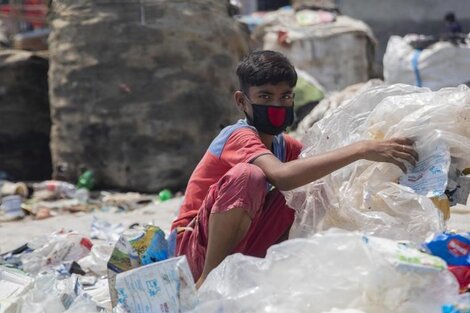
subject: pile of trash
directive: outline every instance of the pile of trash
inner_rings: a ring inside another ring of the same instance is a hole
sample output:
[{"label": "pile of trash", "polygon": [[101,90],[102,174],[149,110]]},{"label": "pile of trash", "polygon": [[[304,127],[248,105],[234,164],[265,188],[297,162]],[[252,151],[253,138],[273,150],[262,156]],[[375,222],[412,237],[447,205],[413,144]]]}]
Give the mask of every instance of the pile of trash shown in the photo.
[{"label": "pile of trash", "polygon": [[166,189],[161,190],[157,196],[153,195],[130,192],[125,193],[104,191],[92,191],[95,184],[95,179],[92,171],[87,170],[80,177],[76,185],[65,181],[51,180],[34,183],[13,182],[5,180],[0,180],[0,194],[1,198],[0,213],[0,221],[10,221],[23,218],[28,215],[37,220],[43,219],[66,213],[91,212],[99,211],[104,212],[126,212],[135,210],[155,202],[165,201],[174,197],[170,190]]},{"label": "pile of trash", "polygon": [[[90,237],[74,232],[58,231],[50,235],[37,238],[14,250],[0,255],[0,313],[21,312],[79,313],[100,312],[111,312],[113,306],[120,310],[136,312],[141,303],[134,303],[136,298],[127,296],[137,291],[128,285],[146,284],[155,297],[158,292],[158,301],[162,301],[165,293],[165,301],[158,304],[167,305],[172,312],[178,312],[177,307],[194,308],[196,295],[195,285],[185,257],[174,258],[176,232],[171,233],[166,239],[164,232],[158,227],[150,225],[134,227],[126,230],[120,225],[113,225],[95,218]],[[171,296],[177,292],[181,293],[181,298],[177,304]],[[165,290],[160,292],[162,278],[166,282]],[[180,283],[183,279],[187,282],[184,287]]]},{"label": "pile of trash", "polygon": [[458,286],[454,277],[447,269],[443,260],[391,240],[354,233],[331,231],[310,238],[290,240],[270,248],[265,259],[235,254],[225,259],[208,277],[199,292],[200,304],[192,312],[252,312],[301,313],[305,312],[334,313],[441,313],[441,306],[458,302]]},{"label": "pile of trash", "polygon": [[[396,165],[361,160],[343,168],[319,180],[290,192],[285,193],[288,204],[296,210],[296,216],[290,237],[307,237],[317,232],[333,228],[340,228],[352,231],[358,230],[373,235],[393,239],[421,242],[429,235],[444,230],[444,216],[448,217],[449,206],[457,203],[466,204],[469,190],[465,185],[468,178],[465,174],[470,165],[470,89],[465,86],[443,89],[435,93],[428,89],[404,85],[379,85],[365,90],[343,104],[331,115],[314,124],[303,136],[304,149],[301,158],[323,153],[360,140],[385,139],[395,137],[408,137],[415,140],[415,147],[420,156],[417,166],[409,169],[405,176]],[[459,190],[466,189],[461,195]]]}]

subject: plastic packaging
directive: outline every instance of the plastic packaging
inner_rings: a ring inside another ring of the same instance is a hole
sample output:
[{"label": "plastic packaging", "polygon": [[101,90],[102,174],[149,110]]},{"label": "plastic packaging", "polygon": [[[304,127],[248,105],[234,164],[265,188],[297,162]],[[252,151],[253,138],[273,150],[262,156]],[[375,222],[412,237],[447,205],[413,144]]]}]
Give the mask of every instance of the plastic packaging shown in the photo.
[{"label": "plastic packaging", "polygon": [[111,300],[114,308],[117,304],[117,295],[115,287],[114,289],[116,275],[139,267],[139,266],[165,260],[169,257],[170,253],[167,240],[163,231],[157,226],[148,225],[142,230],[129,230],[123,233],[117,242],[107,264],[108,270],[108,277],[110,289]]},{"label": "plastic packaging", "polygon": [[77,187],[80,188],[84,188],[90,190],[94,187],[95,183],[95,180],[93,172],[90,170],[86,170],[79,178],[77,183]]},{"label": "plastic packaging", "polygon": [[114,248],[114,243],[109,243],[98,244],[94,244],[89,255],[84,257],[77,262],[80,266],[85,272],[92,272],[99,276],[106,275],[107,271],[107,263],[112,253]]},{"label": "plastic packaging", "polygon": [[77,261],[89,254],[93,245],[91,241],[85,236],[75,232],[71,232],[67,233],[63,232],[57,232],[50,235],[44,243],[38,247],[32,252],[24,255],[20,258],[23,264],[23,270],[32,274],[36,274],[46,268],[51,268],[59,265],[65,262]]},{"label": "plastic packaging", "polygon": [[163,189],[163,190],[159,192],[159,200],[161,201],[165,201],[170,200],[173,196],[170,190],[168,189]]},{"label": "plastic packaging", "polygon": [[117,224],[112,224],[105,220],[97,217],[93,216],[91,227],[91,233],[90,235],[92,239],[99,239],[114,243],[119,239],[120,235],[124,232],[125,228],[121,223]]},{"label": "plastic packaging", "polygon": [[0,220],[11,220],[24,217],[24,213],[21,207],[22,202],[22,198],[18,195],[12,195],[1,198],[1,203],[0,207],[1,211]]},{"label": "plastic packaging", "polygon": [[33,184],[33,188],[35,193],[43,191],[47,191],[54,195],[59,197],[74,198],[76,194],[77,190],[76,186],[67,182],[62,181],[48,180],[49,181],[44,181],[40,183]]},{"label": "plastic packaging", "polygon": [[[195,284],[185,256],[173,258],[134,269],[117,275],[116,280],[116,287],[119,303],[124,305],[124,308],[131,313],[135,313],[142,312],[142,307],[145,307],[148,312],[175,313],[186,312],[191,309],[196,305],[197,301]],[[132,286],[141,286],[139,289]]]},{"label": "plastic packaging", "polygon": [[461,266],[463,265],[470,266],[470,233],[453,234],[451,233],[444,233],[436,235],[430,240],[425,243],[424,246],[428,252],[445,260],[448,265],[452,265]]},{"label": "plastic packaging", "polygon": [[32,289],[23,296],[18,303],[18,313],[94,313],[103,312],[90,297],[83,292],[79,283],[76,274],[66,278],[57,277],[53,272],[45,272],[39,274],[35,279]]},{"label": "plastic packaging", "polygon": [[[409,137],[415,140],[415,146],[421,158],[425,159],[437,144],[446,144],[453,166],[459,169],[467,168],[470,163],[470,89],[465,86],[443,89],[435,93],[428,89],[402,85],[392,86],[378,86],[363,90],[353,98],[340,107],[331,115],[314,124],[302,138],[304,148],[301,154],[301,158],[317,155],[361,140],[386,139],[397,137]],[[444,231],[444,222],[442,216],[430,199],[422,195],[433,190],[421,190],[420,194],[410,188],[396,183],[403,174],[396,165],[361,160],[351,164],[321,179],[300,188],[284,193],[289,206],[296,210],[295,220],[289,237],[306,237],[317,232],[334,227],[350,230],[358,230],[371,234],[393,239],[411,240],[417,243],[423,242],[430,234]]]},{"label": "plastic packaging", "polygon": [[211,272],[198,293],[200,303],[191,313],[234,312],[290,312],[301,313],[338,311],[355,309],[365,313],[439,313],[442,305],[456,301],[458,294],[458,285],[454,277],[447,269],[444,261],[394,241],[382,238],[365,236],[359,233],[334,232],[330,231],[305,239],[293,239],[271,247],[264,259],[236,254],[229,256],[215,269]]}]

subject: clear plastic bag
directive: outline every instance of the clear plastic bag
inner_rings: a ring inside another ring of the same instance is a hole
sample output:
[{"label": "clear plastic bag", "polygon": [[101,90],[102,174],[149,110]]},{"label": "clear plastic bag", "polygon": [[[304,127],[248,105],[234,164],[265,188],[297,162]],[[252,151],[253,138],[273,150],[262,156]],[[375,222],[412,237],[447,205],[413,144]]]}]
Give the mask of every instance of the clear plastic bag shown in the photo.
[{"label": "clear plastic bag", "polygon": [[33,244],[34,248],[33,252],[22,255],[21,260],[23,264],[23,270],[32,274],[37,274],[42,270],[60,265],[65,262],[77,261],[89,254],[93,244],[91,242],[87,237],[75,232],[68,232],[60,231],[52,234],[45,240],[42,238]]},{"label": "clear plastic bag", "polygon": [[199,291],[199,304],[191,313],[232,312],[299,312],[342,312],[383,313],[439,313],[442,305],[455,301],[458,295],[458,285],[454,277],[447,269],[444,261],[393,241],[381,238],[364,236],[358,233],[335,232],[330,231],[305,239],[293,239],[271,247],[264,259],[235,254],[228,257],[211,273]]},{"label": "clear plastic bag", "polygon": [[[363,91],[339,108],[331,115],[314,124],[301,139],[305,147],[301,155],[302,158],[320,154],[364,139],[387,139],[399,136],[413,138],[418,152],[426,152],[439,143],[445,144],[449,150],[452,164],[458,168],[464,168],[470,166],[470,89],[465,86],[443,89],[435,93],[428,89],[404,85],[377,86]],[[291,238],[308,236],[314,233],[334,227],[350,230],[359,230],[367,233],[394,239],[403,239],[421,242],[431,233],[442,231],[444,227],[442,218],[430,199],[418,194],[411,189],[396,183],[403,174],[395,165],[362,160],[349,165],[319,180],[285,194],[288,205],[296,210],[296,218],[290,234]]]}]

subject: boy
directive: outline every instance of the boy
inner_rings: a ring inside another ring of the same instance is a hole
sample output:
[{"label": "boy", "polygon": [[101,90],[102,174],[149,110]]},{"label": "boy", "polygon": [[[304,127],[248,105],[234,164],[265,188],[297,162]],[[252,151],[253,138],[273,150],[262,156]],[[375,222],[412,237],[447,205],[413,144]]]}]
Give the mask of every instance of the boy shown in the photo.
[{"label": "boy", "polygon": [[211,270],[221,263],[226,256],[236,252],[259,257],[264,257],[268,248],[272,245],[286,239],[294,218],[294,211],[288,207],[280,190],[291,190],[316,180],[359,159],[394,163],[405,171],[403,160],[415,164],[418,157],[409,139],[399,138],[383,141],[363,141],[320,155],[303,159],[297,159],[302,147],[300,143],[282,132],[293,122],[294,88],[297,81],[297,75],[293,66],[282,54],[271,51],[258,51],[250,54],[238,65],[237,72],[241,88],[234,95],[237,108],[245,114],[246,119],[224,129],[214,140],[193,173],[189,181],[184,202],[171,228],[178,228],[177,255],[186,255],[198,289]]}]

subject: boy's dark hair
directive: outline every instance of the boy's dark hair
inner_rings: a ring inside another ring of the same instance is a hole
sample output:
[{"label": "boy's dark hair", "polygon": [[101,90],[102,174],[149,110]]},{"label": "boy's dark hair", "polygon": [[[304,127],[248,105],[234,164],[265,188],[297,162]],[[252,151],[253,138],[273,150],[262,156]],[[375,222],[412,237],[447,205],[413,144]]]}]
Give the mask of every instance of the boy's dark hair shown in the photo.
[{"label": "boy's dark hair", "polygon": [[248,93],[249,86],[260,86],[266,84],[276,84],[282,82],[287,82],[291,88],[297,84],[297,74],[294,67],[284,55],[278,52],[267,50],[262,51],[256,51],[251,53],[242,60],[239,64],[236,72],[239,80],[240,88],[243,92]]}]

